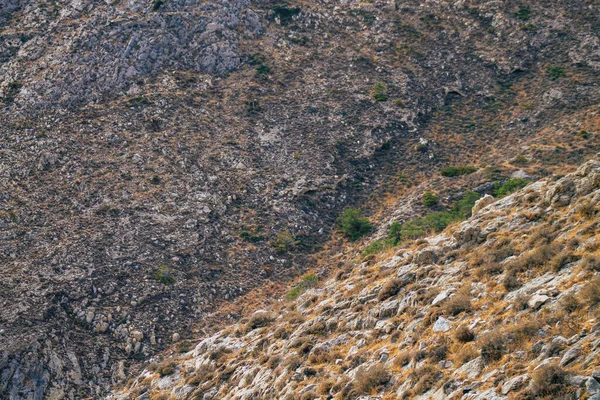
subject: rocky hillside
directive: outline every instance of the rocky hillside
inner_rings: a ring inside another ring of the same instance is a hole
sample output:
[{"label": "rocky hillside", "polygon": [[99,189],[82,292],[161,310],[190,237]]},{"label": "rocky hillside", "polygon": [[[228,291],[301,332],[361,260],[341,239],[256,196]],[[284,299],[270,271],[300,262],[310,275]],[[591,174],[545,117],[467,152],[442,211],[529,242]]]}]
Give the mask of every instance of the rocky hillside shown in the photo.
[{"label": "rocky hillside", "polygon": [[360,257],[353,248],[336,258],[344,264],[331,278],[317,282],[315,275],[308,275],[288,294],[288,298],[197,343],[178,347],[181,354],[153,363],[112,399],[446,399],[543,399],[600,398],[600,230],[597,217],[600,205],[600,159],[584,163],[577,171],[558,180],[540,180],[505,198],[482,197],[474,206],[472,218],[454,225],[437,235],[406,242],[371,257]]},{"label": "rocky hillside", "polygon": [[[321,248],[336,254],[338,245],[328,242],[335,219],[347,206],[358,205],[386,231],[383,219],[408,220],[429,211],[420,201],[426,190],[438,193],[440,210],[469,188],[486,194],[494,184],[515,176],[537,178],[570,171],[599,150],[600,9],[594,1],[426,1],[407,0],[360,2],[304,0],[292,1],[96,0],[0,0],[0,256],[3,278],[0,288],[0,398],[97,398],[125,379],[143,362],[172,345],[173,338],[192,339],[207,334],[225,321],[235,321],[310,266],[335,264],[340,260],[320,255]],[[448,180],[438,172],[449,165],[476,165],[479,173]]]}]

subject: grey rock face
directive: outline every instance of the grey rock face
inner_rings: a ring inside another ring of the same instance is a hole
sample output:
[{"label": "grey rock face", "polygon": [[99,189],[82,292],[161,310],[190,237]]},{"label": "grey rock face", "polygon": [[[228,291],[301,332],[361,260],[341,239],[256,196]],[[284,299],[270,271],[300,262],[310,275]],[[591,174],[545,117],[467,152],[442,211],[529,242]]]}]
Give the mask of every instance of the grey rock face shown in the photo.
[{"label": "grey rock face", "polygon": [[[195,1],[178,0],[162,3],[156,11],[146,2],[134,1],[112,5],[83,0],[64,7],[58,15],[47,17],[38,12],[38,2],[32,1],[21,5],[21,26],[39,32],[41,27],[53,27],[46,37],[35,35],[19,45],[18,51],[5,63],[0,63],[0,86],[5,86],[11,81],[19,81],[22,85],[19,103],[44,107],[58,103],[69,106],[98,100],[107,93],[115,93],[132,85],[138,79],[146,77],[166,68],[176,68],[222,75],[234,70],[241,62],[237,42],[244,37],[257,37],[262,29],[258,17],[251,8],[249,0],[239,0],[201,4]],[[35,60],[37,65],[53,66],[40,72],[44,80],[33,81],[28,75],[35,75],[26,62]],[[69,23],[73,18],[82,22],[76,30]]]}]

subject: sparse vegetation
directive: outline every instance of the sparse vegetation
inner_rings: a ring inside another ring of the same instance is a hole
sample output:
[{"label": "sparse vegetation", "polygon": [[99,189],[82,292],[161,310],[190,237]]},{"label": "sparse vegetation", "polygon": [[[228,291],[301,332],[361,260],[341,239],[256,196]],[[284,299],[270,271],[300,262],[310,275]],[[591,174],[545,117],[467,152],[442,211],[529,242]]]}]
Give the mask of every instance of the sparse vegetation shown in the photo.
[{"label": "sparse vegetation", "polygon": [[310,288],[316,287],[318,283],[318,277],[314,274],[310,273],[303,276],[299,282],[291,289],[285,297],[289,300],[294,300],[301,294],[306,290]]},{"label": "sparse vegetation", "polygon": [[399,236],[402,240],[407,239],[420,237],[429,232],[440,232],[453,222],[462,220],[470,216],[471,210],[476,200],[480,197],[477,193],[468,191],[464,194],[462,199],[455,203],[450,211],[446,211],[436,212],[429,214],[424,217],[408,221],[402,224],[400,228],[395,227],[395,237]]},{"label": "sparse vegetation", "polygon": [[455,177],[469,174],[473,173],[477,171],[477,167],[471,166],[450,166],[443,168],[441,171],[441,175],[447,177]]}]

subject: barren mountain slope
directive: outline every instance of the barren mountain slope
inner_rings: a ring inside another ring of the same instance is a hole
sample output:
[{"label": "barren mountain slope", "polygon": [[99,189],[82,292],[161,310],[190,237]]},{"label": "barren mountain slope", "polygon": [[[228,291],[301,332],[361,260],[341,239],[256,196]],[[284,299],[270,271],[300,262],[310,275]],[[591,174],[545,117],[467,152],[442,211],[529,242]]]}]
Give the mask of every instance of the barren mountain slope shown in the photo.
[{"label": "barren mountain slope", "polygon": [[[97,396],[124,378],[130,368],[171,344],[173,334],[194,338],[213,312],[241,294],[284,282],[313,263],[308,257],[327,241],[335,217],[349,204],[365,204],[373,214],[398,203],[396,218],[422,213],[421,194],[430,187],[441,192],[443,205],[477,179],[490,180],[483,176],[440,182],[439,169],[447,164],[495,165],[522,155],[535,162],[503,169],[523,169],[535,177],[572,168],[598,149],[599,11],[596,2],[544,1],[529,5],[508,1],[422,2],[412,1],[350,3],[305,1],[296,3],[168,1],[9,1],[0,3],[0,96],[4,107],[0,113],[0,253],[4,277],[0,290],[0,395],[12,398]],[[291,243],[287,252],[277,251],[280,241]]]},{"label": "barren mountain slope", "polygon": [[[496,399],[573,398],[600,398],[600,267],[597,213],[600,200],[600,161],[594,159],[558,181],[547,180],[531,183],[519,192],[497,200],[488,197],[475,204],[473,217],[436,235],[404,244],[361,262],[352,249],[336,258],[345,264],[336,275],[306,290],[297,297],[261,311],[207,338],[181,354],[153,364],[112,399],[146,398],[153,399],[358,399]],[[308,274],[301,282],[315,282]]]}]

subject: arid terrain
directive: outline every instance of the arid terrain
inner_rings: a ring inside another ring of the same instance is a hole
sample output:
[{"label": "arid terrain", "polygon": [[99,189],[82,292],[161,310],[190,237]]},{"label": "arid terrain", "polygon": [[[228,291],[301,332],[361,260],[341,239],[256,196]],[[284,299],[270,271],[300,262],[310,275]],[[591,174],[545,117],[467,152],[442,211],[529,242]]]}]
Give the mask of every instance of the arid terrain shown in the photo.
[{"label": "arid terrain", "polygon": [[[551,299],[518,315],[516,306],[503,315],[498,307],[512,304],[514,291],[497,287],[504,272],[476,275],[477,255],[496,243],[483,238],[472,245],[457,239],[432,260],[414,263],[403,252],[417,252],[436,235],[454,237],[459,217],[400,235],[392,245],[386,239],[393,222],[407,230],[418,217],[447,212],[470,193],[493,196],[506,219],[497,223],[511,240],[514,256],[580,234],[582,242],[595,236],[594,209],[581,215],[575,202],[593,201],[594,186],[567,205],[546,199],[546,192],[600,151],[600,5],[593,1],[296,1],[171,1],[7,0],[0,3],[0,257],[3,275],[0,285],[0,399],[73,399],[115,396],[174,396],[175,387],[196,398],[303,398],[297,389],[368,365],[382,345],[370,326],[341,325],[327,334],[361,332],[352,338],[370,340],[362,363],[337,371],[357,354],[340,347],[342,363],[324,359],[314,376],[287,376],[247,360],[254,337],[281,347],[263,351],[271,358],[293,344],[275,341],[275,324],[244,332],[242,328],[257,310],[280,315],[278,325],[295,306],[306,321],[318,317],[320,301],[335,301],[359,281],[368,294],[354,313],[375,318],[382,301],[371,302],[375,288],[410,265],[420,287],[410,310],[392,314],[395,331],[423,333],[439,316],[470,324],[479,341],[496,324],[507,326],[543,312],[538,322],[549,338],[565,335],[551,318],[572,318],[558,306],[558,291],[592,282],[597,271],[581,264],[595,249],[572,247],[573,259],[565,273],[540,264],[514,273],[523,288],[548,271],[567,279],[535,288]],[[555,353],[574,345],[592,355],[596,308],[583,302],[568,333],[581,336]],[[459,291],[473,301],[472,313],[447,316],[431,306],[429,294]],[[355,241],[342,233],[335,220],[349,207],[361,208],[373,227]],[[527,347],[535,334],[512,346],[526,352],[519,366],[480,383],[487,390],[537,365]],[[402,366],[386,367],[395,380],[371,387],[368,394],[399,392],[404,375],[424,366],[420,359]],[[181,350],[188,359],[162,377],[148,367]],[[234,352],[215,359],[205,343],[218,343],[236,332]],[[316,286],[292,301],[285,296],[306,273],[316,276]],[[220,373],[227,366],[259,367],[264,380],[245,377]],[[538,244],[518,235],[532,235],[530,224],[546,227],[549,243]],[[599,366],[582,360],[564,365],[586,378]],[[450,367],[436,365],[446,378],[461,364],[448,341]],[[537,188],[536,209],[519,203],[530,187]],[[312,387],[305,398],[361,395],[354,392],[317,393]],[[448,260],[456,269],[446,281],[439,281]],[[265,390],[276,376],[284,376],[276,393]],[[215,376],[190,379],[209,365]],[[500,219],[486,208],[473,218]],[[350,310],[341,307],[334,316],[350,321]],[[459,281],[473,281],[469,291],[450,285]],[[397,351],[415,352],[417,342],[399,346]],[[416,396],[413,385],[397,396]],[[425,339],[450,341],[450,333]],[[457,167],[459,173],[441,173],[446,167]],[[493,360],[489,372],[503,361]],[[317,304],[300,306],[315,297]]]}]

